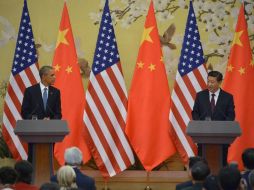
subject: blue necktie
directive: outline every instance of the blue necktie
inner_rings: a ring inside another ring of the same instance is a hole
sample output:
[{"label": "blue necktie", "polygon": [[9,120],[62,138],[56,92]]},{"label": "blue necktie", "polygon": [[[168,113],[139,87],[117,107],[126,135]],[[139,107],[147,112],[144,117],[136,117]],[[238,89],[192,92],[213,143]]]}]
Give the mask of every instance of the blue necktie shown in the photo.
[{"label": "blue necktie", "polygon": [[44,110],[46,110],[47,104],[48,95],[47,94],[47,88],[44,88],[43,94],[43,98]]}]

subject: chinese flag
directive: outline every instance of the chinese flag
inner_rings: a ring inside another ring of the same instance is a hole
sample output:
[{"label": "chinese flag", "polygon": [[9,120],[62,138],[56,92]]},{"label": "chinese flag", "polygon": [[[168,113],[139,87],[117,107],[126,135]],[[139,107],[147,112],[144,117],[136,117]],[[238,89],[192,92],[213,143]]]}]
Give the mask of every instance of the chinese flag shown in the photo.
[{"label": "chinese flag", "polygon": [[61,166],[64,164],[64,153],[65,149],[69,147],[74,146],[78,147],[83,153],[83,161],[85,162],[90,159],[91,156],[86,145],[84,135],[84,131],[83,114],[85,99],[84,91],[78,63],[77,58],[73,36],[66,3],[64,5],[57,41],[53,62],[53,66],[55,70],[56,76],[56,80],[55,85],[61,92],[61,103],[63,119],[67,121],[70,131],[69,135],[66,136],[62,142],[55,144],[54,152],[55,156]]},{"label": "chinese flag", "polygon": [[144,167],[148,171],[150,171],[159,164],[175,153],[175,148],[169,136],[169,123],[170,93],[165,68],[163,61],[158,32],[154,11],[153,2],[151,1],[144,28],[144,30],[140,45],[138,57],[136,63],[128,100],[128,109],[126,133],[136,153]]},{"label": "chinese flag", "polygon": [[231,93],[234,97],[236,116],[236,121],[238,121],[242,130],[242,135],[233,142],[229,149],[228,158],[228,162],[237,161],[241,170],[243,167],[241,157],[242,152],[247,148],[254,147],[253,135],[254,133],[254,103],[253,99],[254,95],[254,64],[251,51],[250,44],[248,36],[247,24],[245,18],[244,10],[244,6],[242,4],[239,14],[234,37],[232,45],[226,72],[224,81],[223,86],[225,90]]}]

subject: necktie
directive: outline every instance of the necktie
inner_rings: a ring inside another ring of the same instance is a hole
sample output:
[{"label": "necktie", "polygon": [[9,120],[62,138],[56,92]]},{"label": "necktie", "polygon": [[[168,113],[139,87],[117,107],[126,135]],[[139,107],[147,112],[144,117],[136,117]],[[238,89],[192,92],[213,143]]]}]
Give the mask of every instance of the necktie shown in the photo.
[{"label": "necktie", "polygon": [[48,96],[47,93],[47,88],[44,88],[43,94],[43,98],[44,110],[46,110],[46,109],[47,105],[46,107],[47,103]]},{"label": "necktie", "polygon": [[211,109],[212,113],[213,113],[215,106],[215,94],[212,94],[211,103]]}]

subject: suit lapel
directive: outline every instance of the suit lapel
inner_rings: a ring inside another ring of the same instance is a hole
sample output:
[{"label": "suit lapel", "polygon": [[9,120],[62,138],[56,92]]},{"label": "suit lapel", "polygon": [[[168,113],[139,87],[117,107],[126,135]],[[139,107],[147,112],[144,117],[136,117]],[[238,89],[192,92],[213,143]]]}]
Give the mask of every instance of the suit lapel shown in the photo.
[{"label": "suit lapel", "polygon": [[220,88],[220,92],[216,103],[214,113],[216,113],[217,108],[219,108],[223,101],[223,90],[221,89]]},{"label": "suit lapel", "polygon": [[37,99],[39,100],[39,104],[41,108],[41,110],[44,110],[43,102],[41,88],[40,89],[40,85],[38,82],[38,86],[37,84],[36,89],[35,93],[36,91],[36,96],[40,98]]}]

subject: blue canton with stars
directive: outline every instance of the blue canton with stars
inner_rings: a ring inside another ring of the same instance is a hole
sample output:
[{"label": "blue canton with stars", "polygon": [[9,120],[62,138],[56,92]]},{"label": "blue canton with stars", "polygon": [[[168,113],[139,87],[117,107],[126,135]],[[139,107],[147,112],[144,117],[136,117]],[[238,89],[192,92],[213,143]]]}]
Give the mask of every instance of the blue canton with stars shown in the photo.
[{"label": "blue canton with stars", "polygon": [[178,66],[178,70],[181,76],[187,74],[201,65],[205,62],[203,54],[202,46],[200,41],[200,37],[197,24],[192,2],[190,2],[190,6],[188,16],[183,42],[180,59],[180,62]]},{"label": "blue canton with stars", "polygon": [[108,1],[106,1],[101,21],[100,26],[97,42],[97,43],[94,56],[94,61],[92,66],[92,70],[95,75],[103,71],[114,64],[118,63],[120,59],[119,60],[119,56],[115,37],[112,21],[108,4]]},{"label": "blue canton with stars", "polygon": [[37,61],[36,49],[35,47],[33,35],[32,28],[30,21],[30,19],[26,0],[25,0],[20,24],[19,32],[18,34],[16,46],[14,58],[12,69],[12,74],[15,75],[22,71],[31,65],[38,62]]}]

